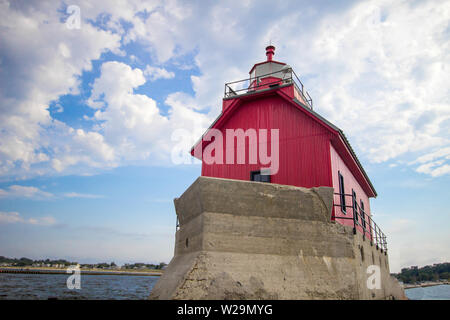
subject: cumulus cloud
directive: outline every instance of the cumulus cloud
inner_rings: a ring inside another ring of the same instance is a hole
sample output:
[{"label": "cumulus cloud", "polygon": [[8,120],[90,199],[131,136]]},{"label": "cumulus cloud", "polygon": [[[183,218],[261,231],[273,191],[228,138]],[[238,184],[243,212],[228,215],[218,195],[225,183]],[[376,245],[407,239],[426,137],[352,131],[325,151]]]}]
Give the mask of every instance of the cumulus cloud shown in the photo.
[{"label": "cumulus cloud", "polygon": [[53,147],[46,131],[48,126],[52,126],[53,120],[48,110],[49,103],[63,94],[78,93],[79,77],[83,71],[91,70],[91,61],[99,58],[102,53],[108,50],[118,52],[120,44],[120,36],[94,27],[88,23],[78,30],[69,30],[61,20],[61,15],[55,3],[43,2],[18,2],[0,1],[0,31],[2,39],[2,47],[0,51],[0,81],[1,85],[0,98],[0,125],[2,129],[0,133],[0,174],[7,175],[13,172],[27,172],[31,165],[47,162],[51,160],[50,153],[47,149]]},{"label": "cumulus cloud", "polygon": [[[181,93],[171,94],[165,103],[170,106],[169,114],[165,117],[161,114],[156,101],[146,95],[136,94],[134,90],[146,82],[144,72],[137,68],[133,69],[124,63],[113,61],[102,64],[100,77],[95,80],[89,105],[97,110],[93,118],[99,122],[98,129],[102,134],[107,144],[114,147],[115,156],[122,161],[144,161],[148,160],[152,163],[167,163],[170,151],[174,144],[170,136],[175,129],[183,128],[190,131],[195,124],[199,124],[203,129],[211,119],[205,115],[192,111],[192,105],[195,105],[190,97],[190,105],[181,104],[176,98],[185,95]],[[190,150],[186,147],[186,153]]]},{"label": "cumulus cloud", "polygon": [[51,162],[51,166],[55,171],[60,172],[71,166],[82,165],[95,168],[108,168],[116,166],[114,149],[104,141],[104,136],[96,132],[87,132],[82,129],[75,130],[60,122],[55,121],[54,126],[55,131],[58,131],[60,141],[54,142],[53,146],[57,152],[55,154]]},{"label": "cumulus cloud", "polygon": [[44,226],[49,226],[53,225],[57,222],[56,221],[53,217],[49,216],[36,218],[25,218],[21,216],[18,212],[4,212],[0,211],[0,224],[7,224],[18,223],[35,225]]},{"label": "cumulus cloud", "polygon": [[51,193],[43,191],[36,187],[29,186],[12,185],[5,189],[0,189],[0,198],[17,198],[40,199],[47,199],[52,198],[55,196]]},{"label": "cumulus cloud", "polygon": [[[275,59],[290,63],[303,80],[313,97],[316,110],[343,129],[363,160],[379,163],[405,156],[416,171],[436,177],[450,173],[448,155],[425,162],[413,160],[429,157],[450,147],[450,101],[447,87],[450,57],[448,27],[450,1],[430,1],[424,2],[392,1],[339,2],[319,9],[310,2],[299,3],[286,1],[279,5],[266,6],[257,1],[238,1],[225,4],[215,3],[164,1],[129,1],[111,5],[106,1],[86,1],[73,2],[81,8],[82,24],[80,30],[68,30],[64,23],[64,7],[44,2],[1,2],[0,31],[2,35],[2,47],[0,51],[1,82],[0,103],[2,113],[0,139],[0,175],[47,174],[50,169],[59,173],[86,173],[86,168],[104,169],[141,161],[166,163],[172,148],[171,133],[178,128],[194,126],[193,119],[199,119],[205,127],[218,115],[225,82],[247,77],[251,65],[265,59],[263,49],[270,41],[277,46]],[[75,128],[52,117],[48,109],[50,102],[65,94],[77,94],[82,73],[91,69],[92,62],[108,51],[120,56],[128,55],[123,44],[139,44],[156,63],[141,70],[119,62],[108,61],[101,66],[101,75],[95,80],[87,105],[96,111],[93,117],[84,115],[84,119],[95,124],[93,129]],[[151,94],[136,94],[135,90],[148,81],[174,78],[175,72],[155,65],[186,69],[180,58],[187,54],[194,54],[194,63],[200,72],[190,77],[194,94],[174,92],[166,96],[165,103],[170,109],[165,115]]]},{"label": "cumulus cloud", "polygon": [[173,72],[167,71],[166,69],[157,67],[147,66],[145,70],[144,71],[144,75],[150,79],[150,81],[155,81],[159,79],[170,79],[175,77],[175,73]]},{"label": "cumulus cloud", "polygon": [[[449,1],[429,1],[412,4],[406,1],[367,1],[353,6],[344,12],[325,15],[311,33],[293,34],[291,29],[286,33],[280,33],[280,42],[291,50],[297,43],[308,44],[308,50],[303,50],[299,58],[287,54],[295,69],[306,76],[308,88],[312,93],[317,110],[346,131],[352,142],[368,161],[382,162],[402,156],[419,157],[448,147],[450,143],[448,127],[450,116],[450,103],[447,84],[450,65],[448,25],[450,6]],[[447,172],[445,161],[437,166],[442,168],[435,175]],[[281,29],[286,20],[282,18],[276,28]],[[421,170],[427,173],[435,172]]]},{"label": "cumulus cloud", "polygon": [[103,195],[83,193],[71,192],[60,194],[55,194],[48,192],[42,190],[36,187],[30,186],[12,185],[4,189],[0,189],[0,199],[19,199],[46,200],[62,198],[74,198],[97,199],[104,198]]},{"label": "cumulus cloud", "polygon": [[[450,15],[450,1],[431,1],[416,3],[383,1],[347,2],[319,10],[309,3],[297,4],[298,10],[292,10],[292,3],[278,6],[269,6],[271,13],[264,11],[259,3],[249,1],[232,4],[230,8],[219,3],[209,6],[183,5],[186,14],[181,14],[171,6],[157,7],[148,18],[140,20],[128,35],[132,39],[148,45],[161,63],[197,47],[195,62],[201,71],[200,75],[191,77],[197,109],[211,109],[217,115],[224,82],[245,78],[252,64],[261,60],[264,46],[271,41],[277,46],[276,59],[290,63],[302,77],[314,99],[316,110],[344,129],[354,145],[367,161],[380,163],[403,156],[419,157],[449,146],[450,101],[447,86],[449,70],[449,50],[448,19]],[[444,161],[431,170],[415,167],[417,171],[435,176],[448,173],[448,162]],[[261,24],[260,16],[267,16]]]}]

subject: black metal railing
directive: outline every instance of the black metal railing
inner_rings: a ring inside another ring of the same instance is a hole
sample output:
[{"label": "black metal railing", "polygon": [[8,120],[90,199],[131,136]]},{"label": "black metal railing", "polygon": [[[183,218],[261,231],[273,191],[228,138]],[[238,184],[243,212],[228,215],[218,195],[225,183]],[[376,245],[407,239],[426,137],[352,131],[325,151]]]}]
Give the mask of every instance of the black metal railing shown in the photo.
[{"label": "black metal railing", "polygon": [[[379,249],[383,252],[387,253],[387,239],[385,235],[369,214],[368,215],[358,203],[355,196],[352,194],[348,194],[334,193],[335,196],[339,196],[339,203],[334,202],[335,214],[334,219],[351,220],[353,225],[353,233],[361,232],[364,237],[369,237],[371,244],[375,244],[377,249]],[[351,205],[346,205],[345,197],[351,197]],[[338,210],[343,212],[344,216],[338,215],[337,209]]]},{"label": "black metal railing", "polygon": [[[229,98],[244,94],[253,93],[263,89],[267,89],[286,84],[293,84],[301,97],[312,110],[313,108],[313,102],[311,97],[305,89],[303,84],[291,67],[281,70],[258,76],[226,83],[225,88],[224,97]],[[261,81],[265,78],[272,76],[276,75],[277,79],[269,82]]]}]

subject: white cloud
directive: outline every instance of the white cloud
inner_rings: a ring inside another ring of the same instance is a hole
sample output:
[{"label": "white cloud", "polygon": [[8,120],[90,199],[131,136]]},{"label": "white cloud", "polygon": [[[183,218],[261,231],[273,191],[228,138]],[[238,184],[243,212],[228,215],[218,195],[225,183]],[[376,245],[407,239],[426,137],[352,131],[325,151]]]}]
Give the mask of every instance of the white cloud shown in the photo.
[{"label": "white cloud", "polygon": [[419,163],[420,165],[416,169],[417,172],[428,174],[432,176],[432,177],[436,177],[444,175],[450,173],[450,165],[448,164],[450,159],[450,147],[442,148],[424,155],[411,162],[411,164]]},{"label": "white cloud", "polygon": [[71,198],[80,198],[93,199],[97,199],[104,198],[104,196],[103,195],[89,194],[81,193],[72,192],[68,193],[64,193],[64,197]]},{"label": "white cloud", "polygon": [[6,189],[0,189],[0,198],[20,198],[43,199],[47,199],[52,198],[55,196],[51,193],[43,191],[36,187],[30,186],[11,185]]},{"label": "white cloud", "polygon": [[[99,127],[108,144],[113,145],[119,157],[124,160],[147,159],[153,151],[159,151],[158,147],[164,149],[168,147],[164,145],[157,142],[165,137],[164,130],[167,126],[168,119],[160,115],[155,101],[147,96],[133,93],[133,89],[145,83],[145,78],[141,69],[133,69],[125,64],[113,61],[104,63],[101,68],[101,76],[93,82],[92,101],[104,103],[104,107],[95,112],[95,118],[99,122]],[[93,103],[91,107],[98,108]]]},{"label": "white cloud", "polygon": [[424,163],[428,162],[441,158],[450,159],[450,147],[446,147],[448,148],[443,148],[427,154],[418,158],[412,163]]},{"label": "white cloud", "polygon": [[80,29],[69,30],[61,20],[61,16],[55,3],[31,2],[22,3],[4,1],[0,2],[0,29],[2,40],[2,48],[0,52],[0,78],[2,89],[0,93],[0,125],[2,129],[0,133],[0,175],[28,172],[31,165],[37,165],[50,161],[48,149],[53,147],[52,138],[47,135],[47,127],[52,125],[53,121],[48,110],[48,104],[63,94],[78,93],[79,77],[83,71],[91,69],[91,61],[99,58],[102,53],[108,50],[119,52],[120,36],[94,27],[85,22]]},{"label": "white cloud", "polygon": [[[298,58],[289,54],[288,59],[299,73],[307,76],[308,89],[312,91],[316,109],[344,130],[352,142],[370,162],[382,162],[402,156],[417,157],[437,149],[445,148],[450,145],[448,126],[450,115],[450,103],[447,85],[450,66],[448,24],[450,13],[450,1],[431,1],[412,4],[406,1],[368,1],[357,4],[346,11],[324,16],[317,27],[310,33],[293,34],[291,28],[280,34],[280,42],[289,48],[289,52],[297,54],[293,48],[298,47],[301,52]],[[273,28],[280,29],[288,22],[283,18]],[[307,44],[308,50],[301,51],[299,44]]]},{"label": "white cloud", "polygon": [[105,197],[102,195],[84,193],[70,192],[64,193],[60,195],[56,195],[52,193],[44,191],[36,187],[30,186],[12,185],[4,189],[0,189],[0,199],[18,199],[16,198],[26,199],[41,200],[56,199],[61,197],[70,198],[75,198],[98,199]]},{"label": "white cloud", "polygon": [[56,221],[53,217],[49,216],[36,218],[27,218],[29,219],[24,218],[17,212],[4,212],[0,211],[0,224],[4,224],[19,223],[44,226],[49,226],[53,225],[57,222]]},{"label": "white cloud", "polygon": [[153,67],[148,65],[144,71],[144,75],[149,78],[150,81],[155,81],[159,79],[170,79],[175,77],[175,73],[173,72],[167,71],[167,70],[163,68]]},{"label": "white cloud", "polygon": [[[192,110],[195,104],[192,98],[182,93],[177,93],[170,95],[165,103],[170,106],[169,115],[163,116],[154,100],[146,95],[134,94],[134,90],[146,82],[142,70],[137,68],[133,69],[126,64],[114,61],[102,64],[100,77],[95,80],[90,100],[90,106],[97,110],[94,117],[98,122],[98,129],[103,135],[105,143],[110,146],[114,146],[115,157],[123,162],[144,161],[154,163],[163,163],[167,164],[170,151],[174,144],[171,140],[171,135],[174,130],[184,128],[191,132],[195,124],[205,127],[212,120],[205,115]],[[180,103],[179,98],[185,98],[184,103]],[[188,153],[189,147],[185,147]],[[196,141],[191,141],[192,145]]]},{"label": "white cloud", "polygon": [[443,164],[443,161],[438,161],[434,162],[430,162],[426,164],[421,165],[415,170],[418,172],[428,174],[432,176],[432,177],[436,177],[444,175],[450,173],[450,165],[448,164]]},{"label": "white cloud", "polygon": [[[0,94],[2,110],[0,145],[0,175],[23,175],[32,170],[38,174],[48,173],[47,166],[58,172],[85,174],[88,168],[109,168],[134,162],[167,159],[171,149],[170,133],[177,128],[192,126],[192,119],[198,117],[207,124],[219,114],[224,82],[247,77],[251,65],[264,59],[264,46],[271,40],[277,47],[275,59],[289,63],[303,79],[313,97],[317,111],[341,127],[364,160],[382,162],[405,156],[416,170],[432,176],[449,174],[449,160],[445,155],[436,162],[411,162],[449,147],[450,100],[447,87],[450,57],[448,27],[450,1],[406,2],[375,1],[338,3],[325,7],[286,1],[281,4],[266,6],[254,1],[240,1],[224,4],[183,3],[175,1],[127,1],[112,6],[106,1],[91,2],[87,1],[74,1],[81,9],[83,21],[80,30],[69,30],[60,22],[61,16],[54,5],[41,2],[20,6],[2,2],[0,29],[2,33],[1,68],[5,94]],[[191,76],[194,95],[175,93],[169,95],[165,103],[171,107],[168,115],[163,115],[152,96],[135,94],[134,90],[149,80],[174,78],[174,73],[159,67],[149,66],[143,71],[118,62],[107,62],[102,66],[101,77],[96,80],[88,105],[97,110],[94,117],[84,115],[86,120],[97,122],[93,130],[77,129],[51,118],[47,105],[61,94],[77,93],[81,72],[91,69],[91,62],[108,50],[124,56],[121,40],[124,45],[133,42],[149,51],[156,64],[185,65],[178,59],[187,53],[195,53],[194,62],[201,74]],[[91,26],[88,21],[101,21],[101,29]],[[130,28],[124,29],[120,21],[130,24]]]},{"label": "white cloud", "polygon": [[72,128],[68,128],[64,131],[60,131],[67,134],[65,136],[71,143],[58,150],[58,154],[52,160],[52,166],[56,171],[60,172],[73,165],[82,164],[93,167],[112,167],[116,166],[114,149],[112,147],[105,143],[103,136],[97,132],[87,132],[81,129],[73,130]]},{"label": "white cloud", "polygon": [[[153,49],[159,61],[164,62],[194,48],[199,50],[194,60],[201,71],[200,76],[191,76],[197,109],[211,108],[212,113],[218,114],[223,85],[227,81],[245,78],[252,64],[262,60],[264,47],[270,40],[277,46],[276,59],[290,63],[298,73],[303,76],[308,88],[312,93],[317,110],[345,130],[353,144],[368,161],[382,162],[402,156],[417,157],[450,145],[450,137],[447,128],[450,122],[450,104],[447,86],[449,79],[449,51],[448,19],[450,15],[450,1],[431,1],[412,4],[406,1],[370,1],[333,7],[330,14],[325,8],[318,9],[308,4],[294,6],[286,1],[284,5],[268,6],[269,13],[262,9],[260,3],[243,2],[224,5],[220,4],[210,6],[182,5],[187,14],[179,16],[163,5],[154,10],[147,20],[141,22],[130,31],[129,36]],[[435,176],[449,171],[443,162],[442,167],[428,173]],[[259,16],[272,16],[261,23]],[[259,15],[254,15],[257,7]]]}]

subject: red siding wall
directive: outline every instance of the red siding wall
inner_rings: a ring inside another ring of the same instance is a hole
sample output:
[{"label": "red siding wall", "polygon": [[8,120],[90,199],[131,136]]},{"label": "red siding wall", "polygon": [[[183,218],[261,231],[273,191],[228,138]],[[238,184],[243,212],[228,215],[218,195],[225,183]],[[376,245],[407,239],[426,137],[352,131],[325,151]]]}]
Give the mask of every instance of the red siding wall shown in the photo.
[{"label": "red siding wall", "polygon": [[[305,187],[326,186],[332,186],[330,159],[330,133],[321,125],[307,116],[283,99],[276,95],[271,95],[260,99],[247,101],[240,105],[233,114],[221,128],[224,138],[226,129],[235,129],[239,128],[246,130],[250,128],[261,129],[279,129],[280,148],[279,169],[278,173],[271,177],[272,183]],[[268,166],[257,164],[248,164],[248,152],[246,152],[247,164],[202,164],[202,175],[206,176],[245,180],[250,180],[250,172]],[[224,140],[224,154],[226,145]]]},{"label": "red siding wall", "polygon": [[[352,189],[355,191],[358,204],[359,206],[361,199],[364,204],[365,213],[370,215],[370,205],[369,198],[357,181],[352,173],[334,148],[330,143],[330,149],[332,173],[333,186],[337,194],[339,191],[339,185],[338,172],[340,172],[344,178],[345,194],[352,194]],[[353,217],[353,212],[352,208],[347,208],[347,214],[345,215],[340,208],[335,206],[334,209],[333,216],[338,217]],[[354,221],[336,218],[337,221],[345,225],[353,226],[353,222]],[[346,206],[352,205],[352,197],[346,195]],[[334,204],[340,204],[340,199],[338,195],[334,195]],[[363,234],[362,228],[358,227],[359,231]],[[369,225],[367,224],[367,229],[369,229]],[[369,232],[365,235],[369,236]]]}]

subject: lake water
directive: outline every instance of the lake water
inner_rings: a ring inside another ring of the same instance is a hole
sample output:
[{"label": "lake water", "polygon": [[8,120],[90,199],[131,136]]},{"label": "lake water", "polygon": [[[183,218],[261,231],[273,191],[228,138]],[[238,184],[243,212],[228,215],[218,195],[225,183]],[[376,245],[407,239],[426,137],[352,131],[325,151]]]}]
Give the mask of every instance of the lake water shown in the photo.
[{"label": "lake water", "polygon": [[450,285],[440,285],[438,286],[433,286],[421,288],[422,287],[404,290],[407,296],[410,300],[450,300]]},{"label": "lake water", "polygon": [[[69,275],[59,274],[12,274],[2,273],[0,276],[0,299],[41,299],[46,300],[49,298],[94,300],[97,299],[125,299],[138,300],[147,299],[154,285],[158,281],[159,277],[155,276],[137,276],[115,275],[81,275],[81,290],[75,289],[71,290],[67,288],[66,282]],[[408,298],[412,300],[450,300],[450,285],[441,285],[429,287],[408,289],[405,291]]]},{"label": "lake water", "polygon": [[154,285],[158,280],[159,276],[137,276],[115,275],[81,275],[81,289],[68,289],[66,283],[69,275],[61,274],[14,274],[0,273],[0,299],[42,299],[47,300],[48,298],[93,300],[96,299],[129,299],[136,300],[147,299]]}]

